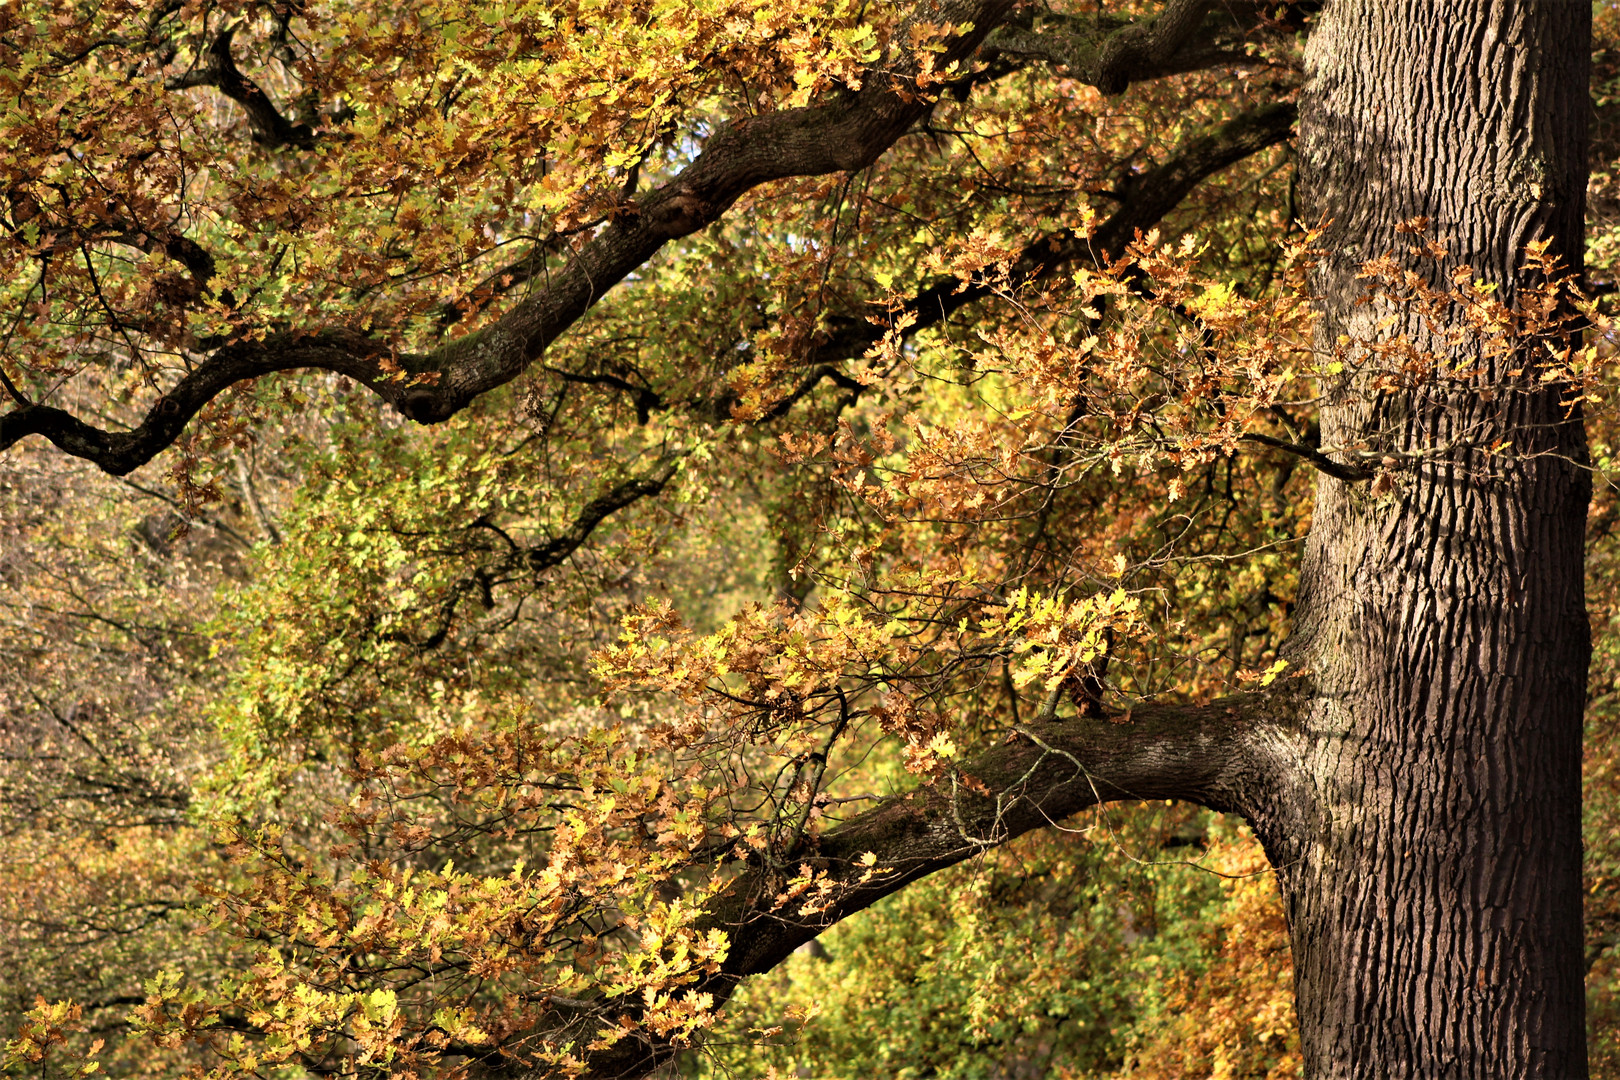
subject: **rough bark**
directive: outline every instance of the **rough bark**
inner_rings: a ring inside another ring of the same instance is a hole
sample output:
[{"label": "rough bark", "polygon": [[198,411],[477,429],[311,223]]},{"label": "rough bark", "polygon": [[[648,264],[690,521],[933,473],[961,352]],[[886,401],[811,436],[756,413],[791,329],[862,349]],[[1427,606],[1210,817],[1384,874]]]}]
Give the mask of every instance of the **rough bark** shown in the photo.
[{"label": "rough bark", "polygon": [[[743,975],[767,970],[828,924],[976,851],[1112,798],[1183,798],[1248,816],[1277,867],[1293,938],[1301,1034],[1309,1077],[1584,1077],[1585,1071],[1580,913],[1579,748],[1588,638],[1582,591],[1582,533],[1589,488],[1580,421],[1563,408],[1560,389],[1513,373],[1523,358],[1485,358],[1470,379],[1387,393],[1353,367],[1322,405],[1322,446],[1405,462],[1386,491],[1359,484],[1361,456],[1323,473],[1304,563],[1288,694],[1191,710],[1143,709],[1122,725],[1095,719],[1027,726],[1015,741],[964,767],[990,796],[947,785],[887,803],[825,837],[807,860],[846,887],[827,908],[801,917],[770,910],[783,868],[749,868],[711,917],[733,940],[725,969],[703,988],[723,998]],[[1385,308],[1363,304],[1357,262],[1408,246],[1396,226],[1420,216],[1453,254],[1427,270],[1438,283],[1464,262],[1511,303],[1525,244],[1544,237],[1578,265],[1584,193],[1588,4],[1511,0],[1439,0],[1405,7],[1374,0],[1330,3],[1312,34],[1301,114],[1301,184],[1314,216],[1331,218],[1320,284],[1325,350],[1341,338],[1426,332],[1410,317],[1378,330]],[[874,78],[861,93],[721,128],[688,170],[602,231],[552,282],[486,331],[431,357],[401,358],[406,371],[440,376],[414,388],[386,377],[381,343],[337,332],[225,348],[168,394],[135,432],[105,433],[47,405],[23,404],[0,420],[0,448],[35,433],[112,471],[128,471],[170,443],[201,405],[236,380],[303,365],[350,373],[421,421],[439,420],[519,373],[612,285],[667,243],[717,219],[745,190],[772,179],[866,166],[927,112],[927,102]],[[1181,68],[1212,5],[1177,0],[1161,22],[1120,33],[1094,75],[1101,86]],[[595,1075],[640,1075],[668,1057],[669,1047],[627,1040],[592,1059]],[[951,18],[975,23],[945,59],[967,57],[1011,5],[989,2],[949,4]],[[1279,139],[1289,117],[1273,109],[1248,134],[1256,148]],[[632,1003],[596,1002],[558,1022],[566,1027]],[[867,878],[860,857],[869,851],[887,871]]]},{"label": "rough bark", "polygon": [[[1579,745],[1589,642],[1583,595],[1583,529],[1589,490],[1581,422],[1560,404],[1560,388],[1535,386],[1524,354],[1484,360],[1474,378],[1380,394],[1352,367],[1321,410],[1323,446],[1365,449],[1406,463],[1385,494],[1323,475],[1301,578],[1301,599],[1290,655],[1313,689],[1282,800],[1250,812],[1277,868],[1292,930],[1299,1018],[1308,1077],[1579,1077],[1585,1075],[1581,938]],[[1316,216],[1333,219],[1323,245],[1332,253],[1320,272],[1323,350],[1342,339],[1405,332],[1429,348],[1444,349],[1408,316],[1382,332],[1373,324],[1391,309],[1363,304],[1357,262],[1411,245],[1396,225],[1420,215],[1451,255],[1427,271],[1437,283],[1465,262],[1511,304],[1526,243],[1546,237],[1578,268],[1582,247],[1590,5],[1519,0],[1453,0],[1410,6],[1352,0],[1328,6],[1309,44],[1300,124],[1302,187]]]},{"label": "rough bark", "polygon": [[[803,922],[764,916],[756,877],[744,877],[731,907],[714,915],[733,932],[733,954],[713,988],[723,995],[737,976],[767,969],[818,928],[973,850],[968,836],[995,841],[1115,796],[1181,797],[1247,816],[1274,860],[1290,919],[1306,1072],[1314,1080],[1384,1076],[1581,1078],[1585,1073],[1580,911],[1579,744],[1588,646],[1581,543],[1589,489],[1580,419],[1562,406],[1562,387],[1541,385],[1522,354],[1482,360],[1472,376],[1393,393],[1372,388],[1373,371],[1353,367],[1322,407],[1323,445],[1405,463],[1386,490],[1367,485],[1361,457],[1322,473],[1290,657],[1302,678],[1220,739],[1208,739],[1209,716],[1160,724],[1124,758],[1104,725],[1080,723],[1024,747],[1036,769],[997,759],[993,791],[1020,790],[1016,813],[950,801],[944,791],[884,806],[825,839],[817,857],[846,878],[860,849],[899,869],[883,881],[856,885],[836,907]],[[1512,303],[1525,244],[1545,237],[1578,266],[1583,211],[1587,12],[1582,6],[1461,0],[1401,10],[1370,0],[1330,6],[1313,38],[1301,124],[1303,182],[1317,215],[1333,217],[1321,276],[1322,344],[1403,333],[1456,359],[1480,359],[1477,346],[1448,347],[1403,313],[1362,303],[1361,260],[1410,246],[1396,226],[1420,215],[1453,254],[1425,269],[1437,284],[1464,262]],[[600,1075],[636,1074],[653,1061],[626,1049],[597,1063]],[[1090,785],[1125,761],[1130,782]]]},{"label": "rough bark", "polygon": [[[1406,334],[1421,346],[1476,361],[1473,375],[1392,392],[1371,386],[1375,372],[1353,364],[1322,405],[1322,446],[1349,458],[1322,472],[1290,656],[1299,679],[1211,740],[1211,716],[1160,717],[1127,755],[1104,724],[1053,725],[1022,746],[1025,757],[977,764],[1015,808],[954,800],[944,791],[889,803],[825,838],[816,858],[853,885],[836,906],[804,921],[765,915],[765,874],[745,875],[728,907],[713,916],[733,933],[733,954],[709,988],[723,997],[738,976],[767,969],[823,926],[974,850],[970,837],[995,842],[1111,797],[1180,797],[1247,816],[1274,861],[1290,919],[1305,1070],[1313,1080],[1386,1077],[1585,1077],[1581,935],[1579,741],[1589,643],[1583,593],[1582,536],[1589,491],[1581,420],[1562,405],[1563,387],[1539,383],[1524,354],[1491,358],[1435,339],[1411,313],[1367,303],[1359,263],[1412,244],[1396,227],[1419,216],[1452,254],[1422,268],[1436,285],[1465,263],[1511,305],[1526,244],[1546,237],[1578,269],[1582,237],[1589,12],[1583,4],[1459,0],[1400,9],[1377,0],[1349,0],[1327,8],[1312,38],[1301,116],[1302,184],[1315,216],[1332,219],[1319,281],[1324,351],[1341,340]],[[656,1062],[656,1050],[626,1046],[594,1062],[600,1075],[636,1075]],[[853,859],[867,849],[895,873],[860,884]],[[1367,485],[1367,457],[1399,463],[1391,484]],[[1114,768],[1130,781],[1092,785]]]}]

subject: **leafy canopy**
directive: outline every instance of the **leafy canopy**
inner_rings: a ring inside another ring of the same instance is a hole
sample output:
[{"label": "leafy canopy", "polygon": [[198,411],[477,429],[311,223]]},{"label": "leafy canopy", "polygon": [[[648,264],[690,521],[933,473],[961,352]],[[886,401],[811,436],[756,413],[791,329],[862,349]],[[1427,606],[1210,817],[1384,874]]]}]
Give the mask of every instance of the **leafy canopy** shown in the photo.
[{"label": "leafy canopy", "polygon": [[[1307,286],[1315,236],[1294,219],[1288,139],[1307,5],[1224,5],[1187,37],[1132,52],[1154,12],[1143,5],[869,4],[840,0],[26,3],[0,4],[0,370],[13,410],[0,420],[3,590],[4,847],[9,1066],[75,1073],[449,1075],[499,1065],[628,1071],[706,1046],[702,1068],[980,1076],[1026,1061],[1057,1075],[1290,1075],[1295,1068],[1284,930],[1261,853],[1243,829],[1187,807],[1135,802],[1031,832],[1116,792],[1081,791],[1068,738],[1151,736],[1159,711],[1289,679],[1278,657],[1315,468],[1387,491],[1396,465],[1312,441],[1321,382],[1354,365],[1395,387],[1465,376],[1396,341],[1314,351]],[[1550,283],[1513,312],[1466,278],[1435,286],[1382,262],[1366,269],[1384,304],[1509,346],[1563,329],[1555,267],[1533,251]],[[1594,349],[1546,358],[1546,372],[1586,394],[1604,359]],[[1035,816],[1023,794],[1035,777],[1074,794]],[[877,902],[813,951],[782,961],[826,926]],[[1593,985],[1613,993],[1608,940]]]}]

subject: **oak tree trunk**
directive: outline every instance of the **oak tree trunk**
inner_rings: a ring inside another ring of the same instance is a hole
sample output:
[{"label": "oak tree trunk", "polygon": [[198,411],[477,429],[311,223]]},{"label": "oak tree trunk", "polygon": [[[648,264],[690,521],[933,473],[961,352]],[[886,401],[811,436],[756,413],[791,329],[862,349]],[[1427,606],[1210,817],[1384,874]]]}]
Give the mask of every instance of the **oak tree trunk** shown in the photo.
[{"label": "oak tree trunk", "polygon": [[[1372,486],[1321,476],[1290,657],[1310,688],[1302,722],[1275,790],[1250,814],[1276,865],[1290,919],[1305,1070],[1310,1077],[1585,1077],[1581,936],[1579,751],[1589,642],[1583,595],[1583,532],[1589,489],[1581,422],[1563,404],[1564,391],[1513,373],[1527,356],[1485,357],[1469,344],[1448,355],[1480,362],[1474,377],[1392,392],[1375,388],[1352,360],[1321,410],[1322,448],[1379,465],[1387,476]],[[1348,0],[1328,5],[1310,39],[1300,125],[1301,184],[1316,220],[1332,219],[1322,245],[1332,253],[1320,272],[1322,359],[1343,341],[1406,333],[1429,349],[1446,350],[1398,306],[1357,303],[1367,293],[1356,264],[1389,251],[1439,285],[1464,263],[1511,303],[1527,243],[1545,237],[1574,269],[1582,252],[1590,4],[1544,0]],[[1396,226],[1419,216],[1450,255],[1427,263],[1408,254],[1414,239]]]},{"label": "oak tree trunk", "polygon": [[[1387,295],[1370,299],[1361,264],[1387,254],[1436,288],[1448,288],[1464,266],[1510,307],[1530,279],[1523,270],[1527,245],[1545,239],[1573,273],[1582,257],[1591,8],[1588,0],[1328,0],[1309,38],[1299,118],[1299,179],[1311,220],[1329,222],[1321,240],[1319,361],[1344,364],[1323,388],[1319,453],[1338,460],[1320,478],[1288,657],[1293,676],[1263,691],[1202,705],[1145,704],[1123,718],[1032,721],[964,768],[988,795],[941,784],[889,799],[817,839],[817,865],[847,885],[825,909],[798,919],[762,909],[782,886],[767,868],[742,874],[708,916],[732,942],[722,971],[692,987],[723,1001],[742,978],[775,968],[798,944],[914,880],[1107,799],[1182,798],[1248,818],[1275,865],[1291,929],[1301,1041],[1310,1080],[1585,1078],[1586,1074],[1581,914],[1580,743],[1590,640],[1584,602],[1583,532],[1590,489],[1583,425],[1565,384],[1540,378],[1546,353],[1531,341],[1504,353],[1483,349],[1478,335],[1451,336]],[[673,1054],[668,1044],[623,1041],[592,1058],[593,1076],[643,1076]],[[1357,345],[1404,339],[1444,362],[1426,375]],[[890,871],[877,879],[860,871],[874,857]],[[1208,7],[1177,0],[1182,16]]]}]

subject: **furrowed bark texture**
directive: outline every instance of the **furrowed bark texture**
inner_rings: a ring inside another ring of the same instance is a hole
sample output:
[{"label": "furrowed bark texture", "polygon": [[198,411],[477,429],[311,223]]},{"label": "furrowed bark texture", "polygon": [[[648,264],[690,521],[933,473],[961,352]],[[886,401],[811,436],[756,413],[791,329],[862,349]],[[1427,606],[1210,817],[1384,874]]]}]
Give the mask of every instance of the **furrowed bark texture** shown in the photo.
[{"label": "furrowed bark texture", "polygon": [[[1473,379],[1379,393],[1352,367],[1321,412],[1323,446],[1364,448],[1402,463],[1388,492],[1321,476],[1291,657],[1314,691],[1302,724],[1299,765],[1282,801],[1251,814],[1278,870],[1291,925],[1305,1070],[1309,1077],[1585,1077],[1581,935],[1579,746],[1589,643],[1583,596],[1582,537],[1589,492],[1582,427],[1551,391],[1513,373],[1523,354],[1486,361]],[[1323,245],[1333,253],[1320,273],[1324,350],[1348,335],[1374,337],[1379,316],[1400,317],[1390,330],[1443,349],[1397,309],[1363,304],[1358,262],[1412,245],[1395,225],[1422,214],[1452,255],[1424,272],[1436,283],[1466,262],[1510,303],[1526,243],[1545,237],[1577,269],[1582,248],[1590,4],[1506,0],[1439,0],[1411,5],[1355,0],[1328,5],[1308,44],[1306,89],[1301,106],[1301,185],[1315,218],[1333,219]]]},{"label": "furrowed bark texture", "polygon": [[[1451,255],[1414,266],[1439,286],[1463,263],[1513,303],[1526,244],[1546,237],[1576,270],[1581,256],[1590,9],[1584,4],[1505,0],[1439,0],[1417,5],[1348,0],[1326,7],[1311,39],[1300,117],[1301,180],[1313,218],[1331,218],[1320,277],[1322,347],[1401,334],[1474,372],[1395,390],[1374,386],[1374,366],[1351,363],[1321,409],[1322,447],[1367,452],[1322,473],[1289,657],[1301,678],[1224,741],[1198,742],[1202,722],[1179,717],[1117,759],[1095,729],[1048,735],[984,769],[1006,806],[933,794],[891,803],[825,837],[814,857],[850,887],[836,907],[802,920],[763,911],[769,890],[747,875],[713,918],[732,933],[733,953],[707,988],[723,999],[739,976],[768,969],[823,926],[972,851],[971,835],[997,841],[1111,797],[1183,797],[1248,817],[1275,864],[1291,926],[1301,1039],[1311,1079],[1585,1077],[1580,901],[1579,745],[1588,647],[1581,547],[1589,486],[1581,421],[1563,406],[1564,388],[1539,382],[1529,351],[1490,358],[1473,338],[1448,346],[1400,306],[1368,302],[1359,264],[1392,251],[1405,260],[1414,239],[1396,227],[1421,215]],[[638,1076],[667,1058],[667,1049],[626,1043],[592,1061],[593,1076]],[[895,872],[867,884],[853,876],[862,849]],[[1130,781],[1090,786],[1124,760]],[[1369,485],[1367,460],[1386,471]]]}]

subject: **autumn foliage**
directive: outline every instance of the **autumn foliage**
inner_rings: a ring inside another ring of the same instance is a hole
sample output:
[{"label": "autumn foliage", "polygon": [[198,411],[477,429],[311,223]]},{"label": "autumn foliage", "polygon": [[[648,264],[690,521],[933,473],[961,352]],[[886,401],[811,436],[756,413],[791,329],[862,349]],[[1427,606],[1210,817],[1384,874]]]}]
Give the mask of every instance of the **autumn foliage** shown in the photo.
[{"label": "autumn foliage", "polygon": [[[1596,1074],[1619,1075],[1620,803],[1616,803],[1612,447],[1605,290],[1614,252],[1606,177],[1594,187],[1594,248],[1584,289],[1543,247],[1524,253],[1531,286],[1509,307],[1469,274],[1433,279],[1448,240],[1413,220],[1409,248],[1363,267],[1380,334],[1317,348],[1310,282],[1320,235],[1294,211],[1288,138],[1308,5],[1234,5],[1217,61],[1122,78],[1076,44],[1148,10],[1128,3],[1097,24],[1091,3],[895,5],[826,0],[0,2],[0,375],[12,412],[0,420],[0,900],[4,1062],[22,1075],[463,1076],[509,1067],[560,1075],[671,1063],[685,1075],[1281,1077],[1299,1074],[1286,927],[1262,847],[1236,819],[1110,788],[1036,826],[1014,813],[1030,777],[1087,773],[1055,731],[1151,731],[1156,712],[1289,684],[1280,654],[1318,470],[1389,492],[1402,461],[1316,437],[1315,410],[1333,380],[1440,395],[1471,377],[1389,327],[1422,327],[1529,359],[1520,375],[1590,409],[1598,487],[1589,562],[1597,636],[1587,780],[1590,976]],[[834,129],[845,164],[795,172],[786,134],[755,150],[748,132],[869,102],[879,120]],[[878,824],[923,814],[948,856],[878,843]],[[735,146],[744,179],[723,206],[703,170]],[[653,246],[616,278],[581,280]],[[1600,74],[1616,26],[1600,18]]]}]

